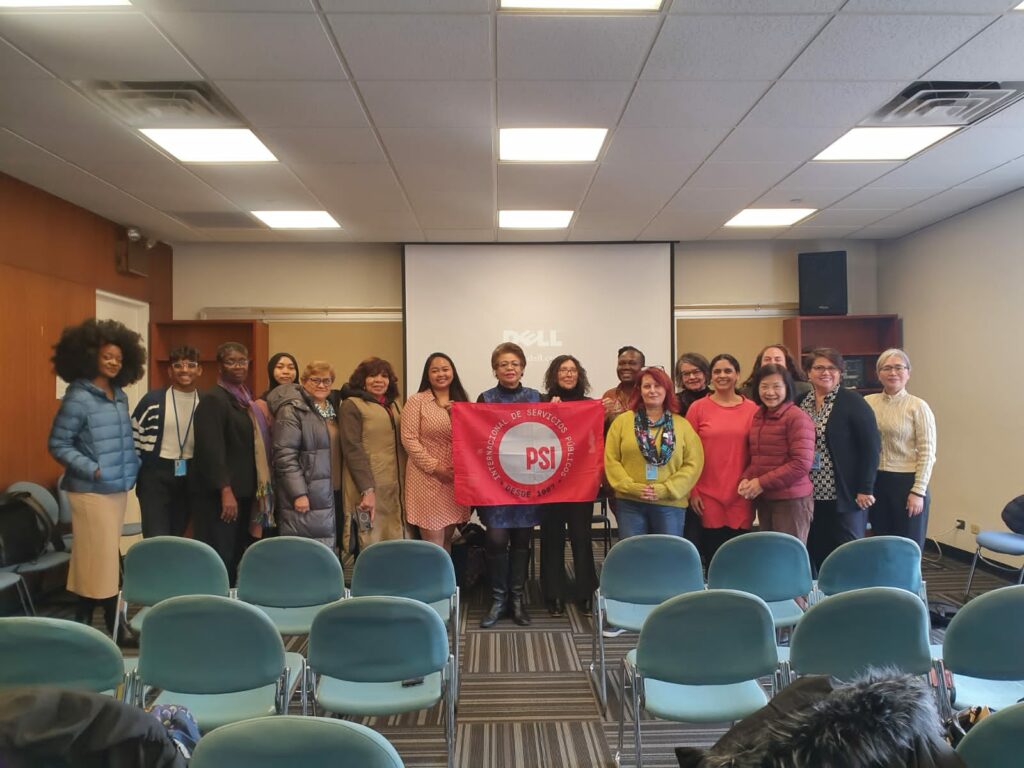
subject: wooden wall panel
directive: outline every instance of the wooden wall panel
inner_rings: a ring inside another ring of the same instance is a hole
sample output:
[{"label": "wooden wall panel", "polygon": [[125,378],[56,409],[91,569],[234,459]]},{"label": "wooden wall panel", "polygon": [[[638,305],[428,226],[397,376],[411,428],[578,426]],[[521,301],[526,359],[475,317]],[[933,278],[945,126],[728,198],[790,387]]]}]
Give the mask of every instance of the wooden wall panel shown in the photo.
[{"label": "wooden wall panel", "polygon": [[0,345],[0,490],[16,480],[28,480],[52,487],[61,469],[49,456],[45,445],[56,406],[56,381],[49,359],[62,328],[95,314],[95,290],[102,290],[150,303],[151,320],[170,320],[172,309],[171,279],[172,255],[169,245],[158,246],[151,255],[151,275],[145,278],[117,274],[114,264],[114,244],[118,225],[4,174],[0,174]]},{"label": "wooden wall panel", "polygon": [[750,375],[750,367],[759,351],[766,345],[781,342],[783,338],[783,319],[778,317],[762,318],[690,319],[677,319],[677,348],[679,352],[696,351],[710,359],[715,355],[724,352],[736,357],[741,367],[740,384]]}]

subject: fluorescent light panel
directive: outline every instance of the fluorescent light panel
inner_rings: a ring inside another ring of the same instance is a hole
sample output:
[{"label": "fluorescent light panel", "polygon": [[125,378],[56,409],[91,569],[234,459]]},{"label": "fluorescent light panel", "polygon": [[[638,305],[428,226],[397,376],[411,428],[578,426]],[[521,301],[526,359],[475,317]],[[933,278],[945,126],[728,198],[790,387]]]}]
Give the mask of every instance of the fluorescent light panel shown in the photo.
[{"label": "fluorescent light panel", "polygon": [[593,10],[602,11],[656,11],[660,9],[663,0],[500,0],[499,6],[503,10],[548,10],[589,11]]},{"label": "fluorescent light panel", "polygon": [[572,217],[574,211],[556,210],[499,210],[499,227],[505,229],[562,229],[567,228]]},{"label": "fluorescent light panel", "polygon": [[118,6],[131,6],[130,0],[0,0],[0,8],[68,8]]},{"label": "fluorescent light panel", "polygon": [[730,227],[776,227],[789,226],[816,212],[817,209],[805,208],[760,209],[756,208],[748,208],[738,213],[723,226]]},{"label": "fluorescent light panel", "polygon": [[904,160],[918,153],[959,129],[958,127],[932,126],[921,126],[917,127],[861,127],[852,129],[813,159],[817,161],[858,161],[881,160]]},{"label": "fluorescent light panel", "polygon": [[249,129],[140,129],[142,133],[183,162],[223,163],[238,162],[273,162],[278,160]]},{"label": "fluorescent light panel", "polygon": [[320,210],[318,211],[251,211],[251,213],[273,229],[340,229],[338,222],[326,211]]},{"label": "fluorescent light panel", "polygon": [[607,134],[607,129],[601,128],[508,128],[499,130],[499,160],[511,162],[591,162],[596,160]]}]

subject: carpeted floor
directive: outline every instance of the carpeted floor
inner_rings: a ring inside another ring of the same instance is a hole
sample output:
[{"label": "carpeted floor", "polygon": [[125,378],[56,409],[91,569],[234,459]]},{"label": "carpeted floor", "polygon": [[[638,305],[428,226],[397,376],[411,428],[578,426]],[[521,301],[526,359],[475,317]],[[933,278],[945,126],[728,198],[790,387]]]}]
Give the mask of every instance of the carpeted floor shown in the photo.
[{"label": "carpeted floor", "polygon": [[[504,768],[538,766],[573,768],[612,766],[617,737],[619,702],[618,668],[622,655],[635,645],[636,636],[627,634],[606,641],[608,668],[617,672],[609,679],[609,708],[603,715],[587,672],[591,656],[591,619],[572,605],[565,617],[552,618],[544,611],[538,583],[531,582],[529,591],[533,625],[522,628],[505,619],[490,631],[477,626],[488,604],[483,584],[463,595],[461,696],[458,713],[456,764],[460,768]],[[428,711],[398,716],[360,719],[390,739],[410,768],[443,768],[446,763],[440,707]],[[680,745],[711,746],[728,727],[690,726],[644,719],[644,764],[650,768],[676,767],[673,748]],[[930,596],[960,604],[968,566],[949,558],[935,558],[930,548],[923,568]],[[40,605],[40,613],[71,618],[71,600],[60,595]],[[973,595],[1009,583],[981,570],[975,577]],[[632,722],[627,718],[622,766],[632,766]],[[287,650],[304,650],[306,641],[292,637]],[[603,546],[595,544],[595,559],[603,560]],[[935,630],[933,640],[941,643],[942,630]],[[296,703],[291,712],[301,713]],[[127,648],[126,655],[137,653]]]}]

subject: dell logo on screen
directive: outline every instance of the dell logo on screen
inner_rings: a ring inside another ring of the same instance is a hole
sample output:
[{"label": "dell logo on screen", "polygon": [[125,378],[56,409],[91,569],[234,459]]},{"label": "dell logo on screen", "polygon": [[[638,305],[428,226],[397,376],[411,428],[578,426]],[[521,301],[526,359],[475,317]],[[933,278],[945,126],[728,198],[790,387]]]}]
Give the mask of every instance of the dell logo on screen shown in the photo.
[{"label": "dell logo on screen", "polygon": [[503,341],[515,343],[525,347],[563,347],[562,341],[558,339],[557,331],[553,330],[541,330],[537,331],[527,330],[523,331],[507,330],[503,330]]}]

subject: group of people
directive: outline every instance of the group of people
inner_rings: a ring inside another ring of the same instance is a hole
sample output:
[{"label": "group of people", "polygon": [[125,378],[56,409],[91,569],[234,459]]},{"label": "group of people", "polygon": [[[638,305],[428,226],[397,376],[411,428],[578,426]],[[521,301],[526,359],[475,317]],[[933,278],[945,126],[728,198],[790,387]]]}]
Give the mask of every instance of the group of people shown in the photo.
[{"label": "group of people", "polygon": [[[452,359],[440,351],[426,357],[418,390],[401,406],[394,367],[376,356],[362,361],[339,388],[333,366],[319,359],[301,367],[292,354],[277,353],[268,361],[269,389],[257,397],[246,386],[252,361],[244,345],[229,341],[216,350],[217,386],[199,393],[200,354],[193,346],[178,346],[169,354],[169,386],[147,393],[130,418],[123,386],[142,378],[145,355],[139,336],[116,321],[90,321],[64,330],[53,357],[56,373],[70,384],[50,433],[50,452],[65,468],[63,484],[70,498],[75,539],[67,587],[80,597],[77,619],[88,622],[98,603],[112,626],[118,588],[118,547],[128,492],[136,483],[145,536],[182,535],[190,523],[195,537],[215,547],[233,578],[244,548],[256,537],[279,534],[311,537],[352,556],[374,542],[416,535],[450,550],[455,529],[470,519],[471,509],[455,500],[450,407],[469,400]],[[756,512],[762,530],[785,531],[805,541],[816,567],[838,545],[864,535],[869,517],[874,532],[908,536],[923,544],[927,523],[929,478],[935,459],[935,421],[926,403],[906,392],[911,362],[904,351],[890,348],[876,361],[882,392],[865,397],[841,386],[844,361],[836,349],[812,349],[802,371],[782,344],[762,349],[747,379],[740,384],[740,363],[731,355],[681,354],[671,377],[631,345],[617,351],[618,385],[604,394],[606,491],[616,516],[620,539],[651,532],[693,537],[708,562],[723,542],[752,528]],[[480,626],[491,627],[507,614],[519,625],[529,625],[525,587],[533,528],[541,527],[541,584],[548,612],[560,616],[572,600],[586,610],[597,581],[591,544],[592,501],[476,507],[485,530],[485,553],[493,600]],[[488,403],[536,403],[589,400],[588,372],[573,355],[558,355],[545,370],[544,392],[522,385],[527,356],[516,343],[496,346],[489,361],[497,383],[476,399]],[[575,584],[566,579],[564,551],[567,535],[574,559]]]}]

